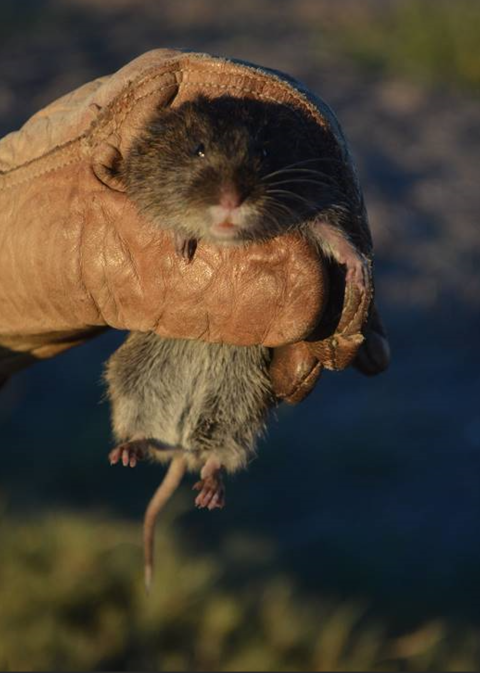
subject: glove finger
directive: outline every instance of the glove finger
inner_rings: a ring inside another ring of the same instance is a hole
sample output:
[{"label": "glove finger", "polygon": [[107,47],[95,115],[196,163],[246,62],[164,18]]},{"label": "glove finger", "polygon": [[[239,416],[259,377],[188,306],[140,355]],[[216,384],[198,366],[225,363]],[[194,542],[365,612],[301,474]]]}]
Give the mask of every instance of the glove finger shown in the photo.
[{"label": "glove finger", "polygon": [[270,367],[270,376],[274,393],[277,398],[290,404],[296,404],[302,401],[313,389],[324,367],[312,353],[307,343],[303,342],[298,342],[273,349],[273,355]]}]

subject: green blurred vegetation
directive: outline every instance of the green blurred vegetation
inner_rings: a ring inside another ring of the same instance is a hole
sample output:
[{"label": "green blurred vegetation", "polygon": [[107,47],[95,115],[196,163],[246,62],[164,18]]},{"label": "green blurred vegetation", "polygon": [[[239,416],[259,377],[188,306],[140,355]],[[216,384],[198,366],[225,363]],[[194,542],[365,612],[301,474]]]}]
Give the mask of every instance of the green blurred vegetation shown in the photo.
[{"label": "green blurred vegetation", "polygon": [[[0,670],[212,670],[419,671],[478,671],[480,656],[478,634],[436,621],[420,625],[413,633],[389,635],[366,615],[366,605],[327,601],[302,594],[284,574],[239,585],[238,577],[232,582],[225,559],[204,557],[184,548],[176,537],[172,520],[159,527],[157,542],[157,568],[153,596],[146,598],[143,587],[140,525],[96,515],[88,517],[62,513],[46,515],[27,521],[3,516],[0,522],[2,553],[0,565]],[[261,547],[254,545],[257,556]]]},{"label": "green blurred vegetation", "polygon": [[359,64],[381,72],[396,73],[430,84],[449,84],[480,92],[480,3],[476,0],[407,0],[399,2],[364,2],[342,8],[341,2],[330,15],[324,35],[335,49],[345,53]]}]

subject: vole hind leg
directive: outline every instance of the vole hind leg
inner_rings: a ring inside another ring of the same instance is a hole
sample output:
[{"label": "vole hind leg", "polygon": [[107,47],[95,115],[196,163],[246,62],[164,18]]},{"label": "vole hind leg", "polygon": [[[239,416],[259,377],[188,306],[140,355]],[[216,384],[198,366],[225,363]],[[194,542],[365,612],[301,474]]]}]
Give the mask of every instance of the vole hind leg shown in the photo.
[{"label": "vole hind leg", "polygon": [[138,438],[123,442],[113,449],[109,454],[109,460],[111,465],[115,465],[121,460],[124,467],[135,467],[138,462],[144,460],[149,457],[154,459],[156,453],[160,455],[167,452],[172,458],[172,454],[183,453],[183,449],[171,446],[160,441],[154,438]]},{"label": "vole hind leg", "polygon": [[310,230],[314,238],[321,248],[323,252],[331,257],[340,264],[346,266],[346,282],[352,282],[358,287],[360,291],[364,292],[369,281],[369,263],[366,257],[361,254],[358,251],[348,238],[347,234],[333,225],[321,220],[316,220],[310,224]]},{"label": "vole hind leg", "polygon": [[121,443],[114,448],[109,454],[109,461],[111,466],[121,462],[124,467],[130,466],[132,468],[136,466],[137,462],[145,459],[149,452],[149,447],[148,442],[144,439],[138,439]]},{"label": "vole hind leg", "polygon": [[207,507],[210,511],[216,508],[223,508],[225,504],[225,490],[222,475],[222,467],[220,462],[215,456],[211,456],[207,460],[202,469],[200,474],[201,480],[194,485],[192,489],[200,491],[194,502],[198,508],[203,508]]}]

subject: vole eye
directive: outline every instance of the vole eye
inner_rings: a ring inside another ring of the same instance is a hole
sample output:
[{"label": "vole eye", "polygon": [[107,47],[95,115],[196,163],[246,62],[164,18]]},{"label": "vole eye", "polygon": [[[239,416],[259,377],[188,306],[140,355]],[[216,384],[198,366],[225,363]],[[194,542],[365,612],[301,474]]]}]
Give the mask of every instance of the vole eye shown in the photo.
[{"label": "vole eye", "polygon": [[205,157],[205,147],[203,143],[201,143],[195,148],[194,153],[194,155],[200,157]]}]

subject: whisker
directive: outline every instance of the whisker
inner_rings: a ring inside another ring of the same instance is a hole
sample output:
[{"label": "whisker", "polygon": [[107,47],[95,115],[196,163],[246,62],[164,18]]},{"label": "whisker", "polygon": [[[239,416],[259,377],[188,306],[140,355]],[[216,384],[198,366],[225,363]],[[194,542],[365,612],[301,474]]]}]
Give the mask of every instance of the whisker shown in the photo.
[{"label": "whisker", "polygon": [[281,194],[286,195],[289,197],[293,197],[315,208],[318,208],[318,204],[316,204],[310,200],[289,190],[281,190],[275,189],[277,190],[269,190],[268,193],[271,194]]},{"label": "whisker", "polygon": [[272,212],[268,211],[263,211],[264,218],[265,216],[269,222],[273,223],[273,227],[274,231],[276,231],[280,229],[279,223],[278,221]]},{"label": "whisker", "polygon": [[[285,181],[280,181],[276,183],[272,183],[271,187],[276,187],[283,184],[291,184],[296,182],[303,183],[308,183],[316,185],[319,187],[326,187],[323,193],[319,190],[318,196],[322,196],[327,197],[330,199],[335,199],[336,203],[331,205],[342,205],[342,203],[346,203],[344,200],[344,195],[342,192],[327,184],[322,183],[318,181],[300,180],[289,180]],[[268,189],[267,193],[281,192],[285,193],[294,194],[294,192],[290,190],[276,190]]]},{"label": "whisker", "polygon": [[342,163],[338,160],[334,159],[330,157],[314,157],[307,159],[298,161],[287,165],[283,168],[288,168],[292,167],[299,166],[309,163],[316,162],[327,163]]},{"label": "whisker", "polygon": [[284,184],[312,184],[325,186],[330,188],[330,185],[320,180],[315,180],[307,178],[302,179],[289,179],[275,182],[271,183],[268,183],[268,186],[276,186]]},{"label": "whisker", "polygon": [[332,203],[331,197],[335,195],[331,193],[325,194],[325,198],[316,202],[313,201],[295,193],[289,190],[280,190],[269,190],[269,194],[278,194],[285,195],[288,197],[293,197],[301,200],[315,210],[319,211],[329,207],[332,210],[342,212],[346,214],[351,213],[347,202],[338,200]]},{"label": "whisker", "polygon": [[272,197],[265,197],[266,202],[271,204],[269,207],[270,210],[275,210],[281,213],[285,213],[289,218],[298,219],[298,214],[290,208],[285,204],[281,203],[276,199]]},{"label": "whisker", "polygon": [[296,162],[283,167],[277,171],[275,171],[264,177],[267,178],[277,174],[277,173],[288,169],[292,169],[298,166],[301,166],[305,164],[313,162],[332,163],[342,164],[343,162],[335,159],[323,157],[315,157],[317,158],[312,158]]},{"label": "whisker", "polygon": [[330,177],[334,177],[329,174],[319,170],[310,168],[286,168],[284,169],[279,169],[278,173],[284,173],[282,172],[289,173],[308,172],[316,174],[325,175],[329,176]]},{"label": "whisker", "polygon": [[274,223],[274,230],[284,233],[291,231],[293,229],[298,227],[298,215],[292,212],[291,216],[287,213],[289,215],[287,220],[285,220],[285,217],[280,221],[275,218],[274,214],[269,211],[264,211],[264,215],[268,218],[268,220]]},{"label": "whisker", "polygon": [[[329,200],[333,205],[340,205],[348,203],[344,200],[344,195],[341,191],[337,190],[331,186],[313,181],[311,184],[313,184],[319,187],[315,194],[315,199]],[[277,187],[283,184],[288,185],[295,181],[276,182],[272,187]],[[292,190],[286,190],[291,194],[296,193]],[[272,194],[274,190],[268,190]],[[299,195],[307,198],[304,194]]]},{"label": "whisker", "polygon": [[[309,169],[293,169],[287,170],[278,171],[276,176],[271,174],[270,178],[275,177],[281,177],[293,174],[293,177],[306,173],[307,175],[318,176],[322,178],[331,183],[337,184],[337,181],[331,176],[327,174],[322,172]],[[271,184],[270,179],[263,178],[262,181],[266,184]]]}]

